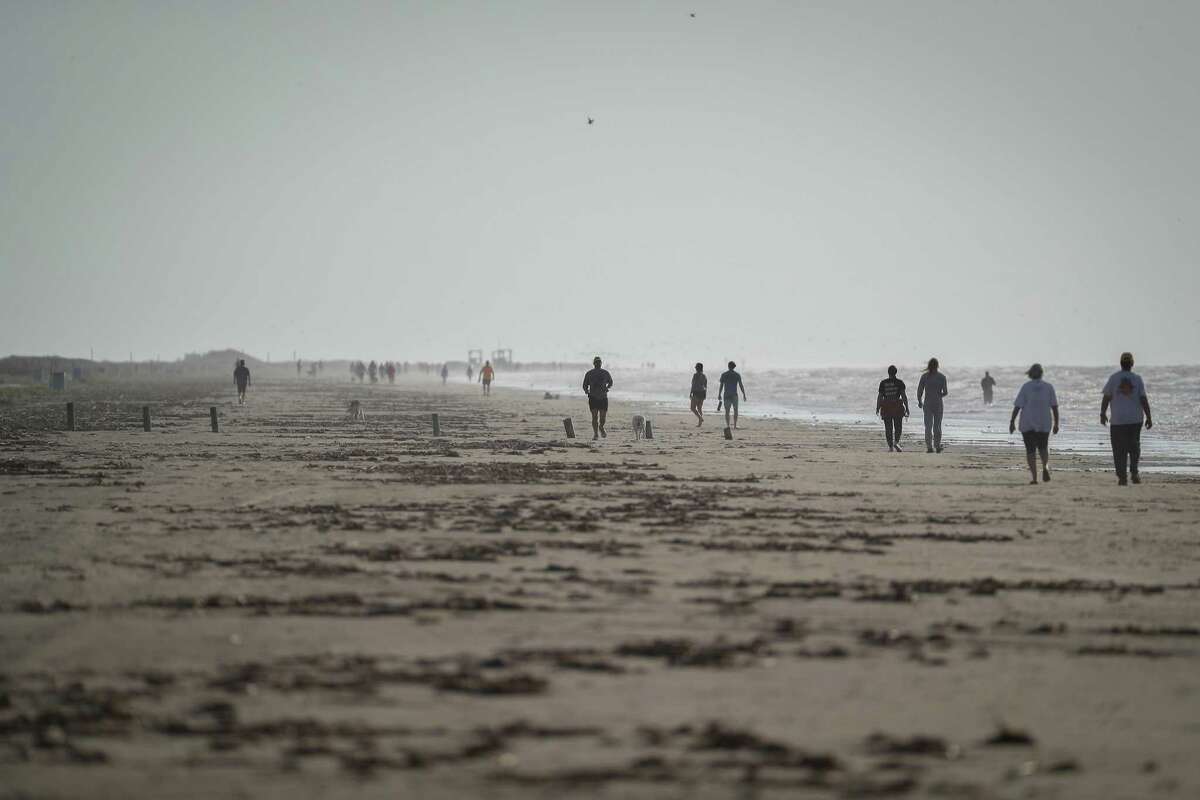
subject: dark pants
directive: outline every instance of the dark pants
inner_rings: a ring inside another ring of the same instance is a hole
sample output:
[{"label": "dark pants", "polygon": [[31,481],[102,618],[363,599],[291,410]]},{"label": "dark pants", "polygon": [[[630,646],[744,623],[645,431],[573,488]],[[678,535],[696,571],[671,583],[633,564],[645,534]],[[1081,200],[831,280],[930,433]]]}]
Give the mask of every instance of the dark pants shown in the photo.
[{"label": "dark pants", "polygon": [[883,417],[883,421],[885,428],[886,439],[889,447],[892,447],[900,442],[903,423],[903,416],[895,417]]},{"label": "dark pants", "polygon": [[1140,456],[1140,435],[1142,427],[1141,423],[1135,424],[1110,425],[1110,436],[1117,475],[1121,478],[1125,478],[1127,460],[1129,470],[1134,473],[1138,473],[1138,464]]}]

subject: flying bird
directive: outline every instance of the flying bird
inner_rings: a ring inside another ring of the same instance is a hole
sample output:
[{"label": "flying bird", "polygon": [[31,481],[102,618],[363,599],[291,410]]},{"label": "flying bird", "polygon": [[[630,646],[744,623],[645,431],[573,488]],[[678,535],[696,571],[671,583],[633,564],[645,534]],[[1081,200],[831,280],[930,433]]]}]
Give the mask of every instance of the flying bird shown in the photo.
[{"label": "flying bird", "polygon": [[697,17],[695,16],[697,15],[693,12],[694,13],[690,13],[690,17],[693,18]]},{"label": "flying bird", "polygon": [[594,124],[594,118],[593,118],[589,116],[587,119],[587,124],[590,125]]}]

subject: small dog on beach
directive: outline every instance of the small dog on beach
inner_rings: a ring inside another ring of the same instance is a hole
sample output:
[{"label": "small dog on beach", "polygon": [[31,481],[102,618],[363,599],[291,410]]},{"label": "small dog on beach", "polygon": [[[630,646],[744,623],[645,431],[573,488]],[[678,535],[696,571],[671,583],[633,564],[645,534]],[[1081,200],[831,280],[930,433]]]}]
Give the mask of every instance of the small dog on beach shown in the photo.
[{"label": "small dog on beach", "polygon": [[348,412],[350,419],[353,421],[365,421],[365,416],[359,400],[350,401]]},{"label": "small dog on beach", "polygon": [[635,415],[632,420],[633,424],[633,429],[636,440],[640,440],[643,438],[645,429],[645,418],[641,415]]}]

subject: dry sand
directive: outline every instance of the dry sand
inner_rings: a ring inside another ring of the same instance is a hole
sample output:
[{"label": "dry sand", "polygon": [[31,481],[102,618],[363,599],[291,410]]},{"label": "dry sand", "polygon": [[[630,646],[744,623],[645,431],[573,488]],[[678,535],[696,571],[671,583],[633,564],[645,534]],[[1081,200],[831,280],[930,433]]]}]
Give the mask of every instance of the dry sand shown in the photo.
[{"label": "dry sand", "polygon": [[[0,655],[0,798],[101,797],[573,797],[768,798],[781,797],[1128,798],[1200,796],[1200,484],[1193,478],[1154,475],[1141,487],[1118,488],[1102,461],[1061,457],[1052,484],[1028,487],[1021,448],[923,453],[910,428],[908,453],[888,455],[880,432],[748,419],[734,442],[723,441],[715,416],[699,431],[685,413],[655,416],[656,440],[635,442],[627,421],[638,409],[614,403],[608,440],[563,439],[562,416],[587,429],[585,404],[499,389],[485,400],[476,387],[427,384],[367,387],[299,382],[253,386],[247,407],[235,407],[224,385],[168,384],[77,389],[79,432],[37,430],[61,424],[61,399],[0,405]],[[208,432],[208,405],[221,404],[222,432]],[[350,398],[364,400],[365,424],[346,418]],[[152,404],[156,429],[140,431],[141,402]],[[439,411],[444,436],[431,436],[429,412]]]}]

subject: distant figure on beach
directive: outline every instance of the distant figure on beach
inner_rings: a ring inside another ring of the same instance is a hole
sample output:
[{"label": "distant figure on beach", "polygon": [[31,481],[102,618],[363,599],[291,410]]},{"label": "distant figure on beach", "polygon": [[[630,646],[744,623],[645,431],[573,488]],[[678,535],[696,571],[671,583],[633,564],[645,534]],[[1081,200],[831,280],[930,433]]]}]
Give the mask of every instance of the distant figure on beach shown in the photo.
[{"label": "distant figure on beach", "polygon": [[238,395],[238,405],[244,405],[246,392],[250,382],[250,371],[246,366],[244,360],[238,360],[237,365],[234,371],[234,379]]},{"label": "distant figure on beach", "polygon": [[[1132,353],[1126,352],[1120,356],[1120,370],[1109,377],[1103,391],[1100,419],[1102,425],[1110,425],[1110,438],[1119,485],[1124,486],[1131,480],[1134,484],[1141,484],[1139,472],[1140,440],[1142,425],[1148,430],[1153,426],[1150,406],[1142,378],[1132,371],[1134,360]],[[1111,405],[1111,420],[1108,413]]]},{"label": "distant figure on beach", "polygon": [[377,383],[377,373],[378,369],[376,363],[373,359],[369,364],[367,368],[368,375],[370,383],[373,384]]},{"label": "distant figure on beach", "polygon": [[482,383],[484,395],[490,395],[490,387],[494,377],[494,369],[488,360],[481,368],[479,374],[479,381]]},{"label": "distant figure on beach", "polygon": [[360,359],[354,367],[354,370],[360,383],[364,383],[366,372],[366,366]]},{"label": "distant figure on beach", "polygon": [[466,369],[466,378],[468,382],[472,382],[474,377],[474,373],[471,365],[469,363]]},{"label": "distant figure on beach", "polygon": [[394,385],[396,373],[396,367],[395,363],[390,361],[387,363],[386,372],[389,384],[390,385]]},{"label": "distant figure on beach", "polygon": [[[724,401],[726,427],[737,428],[739,406],[738,397],[738,391],[741,391],[742,400],[746,400],[746,395],[740,374],[735,371],[736,363],[730,360],[727,371],[720,376],[719,387],[719,395],[717,411],[721,411],[721,405]],[[730,409],[733,414],[732,427],[730,423]]]},{"label": "distant figure on beach", "polygon": [[1042,380],[1044,368],[1035,362],[1026,373],[1030,379],[1020,389],[1015,399],[1010,424],[1010,434],[1016,431],[1018,415],[1020,415],[1020,429],[1025,445],[1028,465],[1031,475],[1031,485],[1038,484],[1037,467],[1037,457],[1040,452],[1042,467],[1042,480],[1048,483],[1051,479],[1048,463],[1048,446],[1051,433],[1057,435],[1059,431],[1059,409],[1053,385]]},{"label": "distant figure on beach", "polygon": [[690,394],[690,410],[698,418],[697,427],[703,426],[703,405],[706,398],[707,384],[707,378],[704,373],[702,363],[696,363],[695,368],[695,373],[692,378]]},{"label": "distant figure on beach", "polygon": [[985,375],[981,381],[981,385],[983,396],[983,401],[985,405],[993,405],[993,392],[996,381],[990,376],[990,372],[985,371]]},{"label": "distant figure on beach", "polygon": [[931,358],[928,363],[927,370],[920,379],[917,392],[918,406],[924,410],[925,438],[928,453],[943,452],[942,438],[943,398],[948,395],[946,376],[938,371],[939,363],[937,358]]},{"label": "distant figure on beach", "polygon": [[447,381],[449,373],[448,364],[444,363],[441,370],[441,376],[443,385],[445,385]]},{"label": "distant figure on beach", "polygon": [[910,415],[904,382],[897,378],[897,368],[893,365],[887,368],[889,377],[881,381],[878,387],[876,413],[882,418],[885,429],[885,436],[890,452],[902,452],[900,442],[904,418]]},{"label": "distant figure on beach", "polygon": [[296,365],[296,369],[297,377],[301,377],[302,371],[302,360],[297,358]]},{"label": "distant figure on beach", "polygon": [[602,368],[602,360],[598,356],[593,359],[594,367],[585,374],[582,387],[588,399],[594,433],[593,438],[606,437],[605,425],[608,408],[608,392],[613,383],[610,373]]}]

